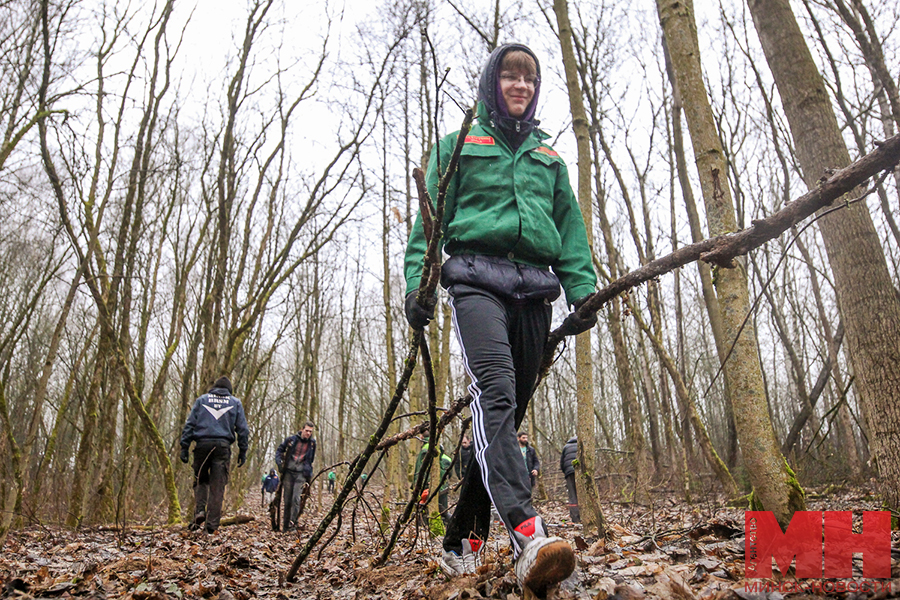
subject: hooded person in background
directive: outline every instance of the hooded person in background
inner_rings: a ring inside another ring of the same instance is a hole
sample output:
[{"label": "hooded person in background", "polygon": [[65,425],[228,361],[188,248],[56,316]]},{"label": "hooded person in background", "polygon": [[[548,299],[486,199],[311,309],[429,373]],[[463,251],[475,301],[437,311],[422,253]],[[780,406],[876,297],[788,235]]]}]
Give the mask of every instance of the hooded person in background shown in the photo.
[{"label": "hooded person in background", "polygon": [[271,501],[278,487],[280,481],[275,469],[270,469],[270,471],[262,480],[262,487],[263,507]]},{"label": "hooded person in background", "polygon": [[316,446],[316,441],[313,437],[314,424],[308,420],[299,432],[288,437],[279,445],[276,451],[276,464],[282,469],[283,526],[282,531],[289,531],[296,529],[297,521],[301,508],[301,499],[304,491],[304,487],[312,476],[312,464],[315,456]]},{"label": "hooded person in background", "polygon": [[232,384],[225,375],[216,380],[209,392],[196,399],[181,435],[181,462],[188,463],[191,442],[195,442],[193,463],[195,503],[194,517],[188,528],[195,530],[203,527],[207,533],[212,534],[219,528],[225,488],[228,482],[232,443],[237,439],[239,448],[238,468],[245,463],[249,438],[249,430],[241,401],[232,395]]},{"label": "hooded person in background", "polygon": [[[583,218],[569,182],[566,164],[545,141],[549,136],[536,128],[535,113],[540,90],[540,66],[534,53],[524,45],[507,43],[492,52],[482,72],[478,92],[477,122],[465,138],[456,173],[451,178],[441,225],[443,249],[449,256],[441,271],[441,284],[449,293],[454,323],[470,383],[473,440],[475,457],[463,480],[459,500],[443,541],[441,568],[451,576],[475,571],[483,542],[489,535],[493,502],[509,534],[518,582],[539,595],[571,574],[575,565],[574,551],[566,541],[552,536],[532,505],[530,479],[515,436],[533,391],[552,316],[551,302],[559,296],[561,283],[568,302],[578,308],[596,288],[596,281]],[[421,306],[417,300],[426,242],[420,214],[409,238],[405,259],[406,294],[405,314],[413,329],[423,329],[433,317],[434,297]],[[430,198],[436,200],[438,181],[448,165],[459,132],[444,137],[432,151],[426,177]],[[564,320],[567,334],[574,335],[592,328],[597,319],[581,319],[574,311]]]},{"label": "hooded person in background", "polygon": [[575,523],[580,523],[580,511],[578,503],[576,483],[575,480],[575,469],[573,461],[577,460],[577,436],[572,436],[564,446],[561,454],[560,463],[560,467],[564,475],[565,479],[568,498],[568,508],[571,520]]}]

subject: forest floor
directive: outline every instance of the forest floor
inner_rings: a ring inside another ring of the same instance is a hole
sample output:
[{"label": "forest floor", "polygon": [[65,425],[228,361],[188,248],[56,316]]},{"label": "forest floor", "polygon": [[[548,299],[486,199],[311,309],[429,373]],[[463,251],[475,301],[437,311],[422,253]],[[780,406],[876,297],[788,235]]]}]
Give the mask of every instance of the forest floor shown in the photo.
[{"label": "forest floor", "polygon": [[[0,554],[0,596],[14,598],[238,599],[280,599],[399,600],[423,598],[429,600],[530,600],[518,587],[512,573],[509,546],[496,523],[477,575],[448,579],[438,569],[439,540],[429,539],[425,529],[409,526],[386,566],[376,569],[371,566],[384,542],[370,508],[361,503],[347,503],[342,530],[328,545],[319,544],[300,569],[295,582],[285,582],[284,574],[329,505],[310,503],[299,533],[273,533],[257,494],[254,505],[240,512],[251,521],[222,527],[213,535],[189,531],[183,525],[150,528],[86,528],[78,531],[42,526],[12,532]],[[876,591],[808,594],[810,581],[777,574],[773,580],[744,579],[744,510],[725,507],[710,497],[687,504],[668,495],[654,498],[654,506],[606,501],[602,506],[610,529],[606,540],[592,540],[570,521],[563,502],[537,503],[552,532],[573,542],[579,562],[574,575],[548,594],[548,598],[590,600],[657,598],[734,600],[796,598],[826,595],[842,599],[900,597],[900,538],[895,531],[892,541],[892,580],[864,580],[860,557],[854,558],[854,580],[817,581],[827,590],[854,589],[875,583]],[[808,490],[808,510],[853,510],[857,519],[863,510],[879,510],[870,490],[857,488],[818,495]],[[804,584],[806,592],[785,591],[794,584]],[[779,591],[766,591],[766,583],[781,583]]]}]

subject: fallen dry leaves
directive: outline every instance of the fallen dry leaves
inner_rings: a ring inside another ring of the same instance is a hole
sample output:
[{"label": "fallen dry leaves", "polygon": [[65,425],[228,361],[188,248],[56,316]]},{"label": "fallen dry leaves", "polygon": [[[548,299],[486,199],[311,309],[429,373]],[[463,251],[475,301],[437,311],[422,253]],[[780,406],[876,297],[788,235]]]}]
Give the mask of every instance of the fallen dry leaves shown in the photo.
[{"label": "fallen dry leaves", "polygon": [[[284,582],[284,575],[309,531],[319,525],[315,507],[303,516],[300,534],[272,533],[261,509],[252,521],[222,527],[213,537],[181,527],[162,527],[146,530],[87,529],[75,532],[55,527],[33,527],[11,533],[0,557],[0,580],[3,598],[124,598],[144,600],[333,598],[351,600],[531,600],[519,589],[511,570],[511,554],[499,526],[495,527],[477,575],[448,579],[438,569],[439,540],[428,539],[426,532],[411,525],[386,566],[377,570],[371,566],[383,542],[383,531],[370,515],[375,512],[348,504],[342,529],[329,545],[315,549],[293,582]],[[743,510],[725,507],[714,497],[687,505],[670,496],[659,496],[653,506],[616,502],[603,504],[610,531],[606,539],[593,539],[569,520],[562,502],[547,502],[538,507],[554,533],[573,542],[579,561],[575,574],[549,594],[558,599],[609,600],[667,599],[696,600],[781,599],[780,592],[748,592],[744,581]],[[864,489],[823,497],[810,496],[809,510],[878,510],[877,504]],[[893,543],[895,577],[900,545],[896,536]],[[849,599],[870,596],[841,593],[834,596]],[[900,580],[892,580],[893,589],[900,592]]]}]

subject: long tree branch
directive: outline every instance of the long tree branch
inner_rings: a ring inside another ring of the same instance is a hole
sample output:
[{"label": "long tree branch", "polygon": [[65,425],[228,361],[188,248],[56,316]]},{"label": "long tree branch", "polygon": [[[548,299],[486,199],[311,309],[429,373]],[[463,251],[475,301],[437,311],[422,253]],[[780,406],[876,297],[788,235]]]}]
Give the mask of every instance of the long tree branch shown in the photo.
[{"label": "long tree branch", "polygon": [[[618,295],[648,281],[695,261],[700,260],[727,268],[733,268],[733,258],[743,255],[780,235],[794,225],[837,200],[872,177],[886,170],[895,168],[900,161],[900,133],[877,145],[876,149],[844,168],[831,172],[818,182],[818,186],[766,218],[752,221],[752,226],[740,231],[707,239],[681,248],[626,274],[595,293],[578,309],[578,316],[584,319],[595,313]],[[539,382],[545,377],[552,365],[557,346],[573,329],[568,320],[550,334],[544,352],[538,378]]]},{"label": "long tree branch", "polygon": [[[323,519],[316,530],[297,555],[286,575],[287,581],[293,581],[301,565],[327,530],[333,520],[343,509],[345,503],[363,470],[390,426],[394,414],[407,388],[415,367],[419,346],[425,330],[418,330],[413,332],[406,358],[404,370],[377,430],[369,439],[367,446],[354,461],[354,465],[327,515]],[[418,292],[418,298],[431,298],[435,293],[439,275],[439,262],[436,266],[431,263],[432,257],[439,257],[437,251],[441,229],[439,225],[442,221],[444,196],[455,169],[463,143],[457,143],[448,165],[448,169],[441,177],[435,214],[435,227],[424,258],[423,273]],[[470,109],[466,113],[459,134],[459,139],[464,140],[473,122],[474,111]]]}]

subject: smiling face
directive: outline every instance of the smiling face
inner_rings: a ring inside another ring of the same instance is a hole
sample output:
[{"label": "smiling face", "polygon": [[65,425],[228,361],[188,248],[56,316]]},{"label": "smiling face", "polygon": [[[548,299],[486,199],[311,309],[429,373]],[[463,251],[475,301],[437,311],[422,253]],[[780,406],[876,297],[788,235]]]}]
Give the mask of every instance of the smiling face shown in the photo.
[{"label": "smiling face", "polygon": [[527,109],[534,97],[537,84],[536,66],[533,58],[523,51],[515,50],[508,53],[503,57],[499,74],[499,85],[501,94],[509,115],[515,118],[520,118],[525,114]]},{"label": "smiling face", "polygon": [[502,94],[510,116],[517,118],[521,118],[524,114],[534,95],[535,86],[533,77],[519,71],[503,71],[500,75],[500,85]]}]

